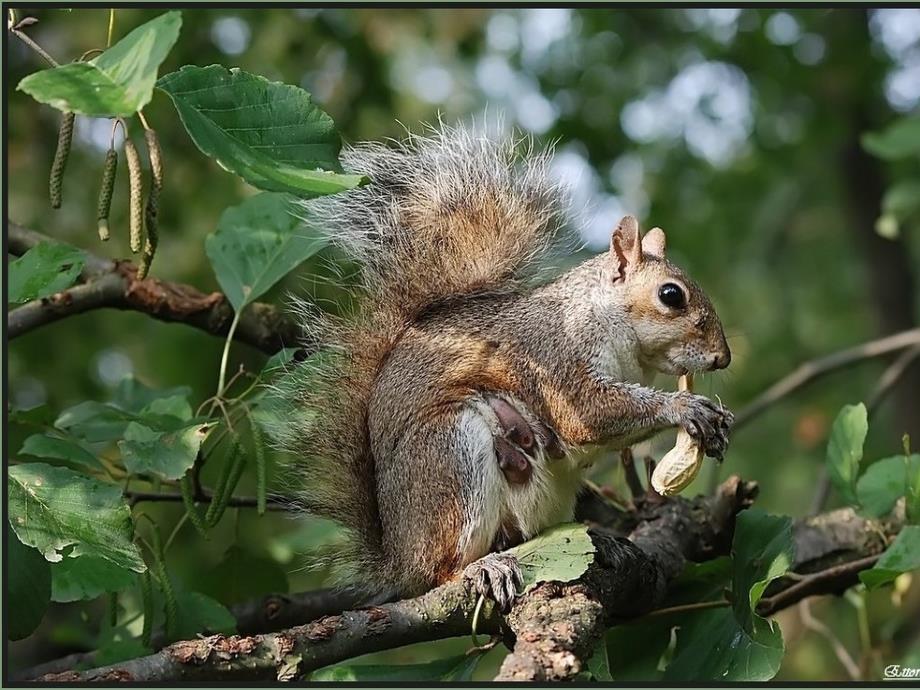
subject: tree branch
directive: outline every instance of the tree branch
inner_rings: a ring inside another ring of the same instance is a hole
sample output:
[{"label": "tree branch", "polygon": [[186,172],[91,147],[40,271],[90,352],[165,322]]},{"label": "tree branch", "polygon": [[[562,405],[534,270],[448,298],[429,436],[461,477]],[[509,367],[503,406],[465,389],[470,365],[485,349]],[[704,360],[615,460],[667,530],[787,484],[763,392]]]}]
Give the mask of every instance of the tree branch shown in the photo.
[{"label": "tree branch", "polygon": [[848,366],[898,350],[920,346],[920,328],[914,328],[899,333],[826,355],[799,365],[793,372],[775,383],[735,415],[733,431],[736,431],[766,409],[802,387],[825,375]]},{"label": "tree branch", "polygon": [[[84,251],[86,262],[82,276],[85,282],[46,298],[32,301],[9,312],[7,333],[10,340],[46,324],[93,309],[110,308],[140,312],[162,321],[184,323],[217,336],[226,336],[233,318],[233,308],[221,292],[205,294],[191,286],[150,278],[137,280],[135,265],[125,261],[108,261]],[[262,303],[253,303],[244,310],[234,339],[271,354],[286,346],[303,346],[304,336],[295,323],[274,306]],[[56,242],[50,238],[8,221],[8,248],[11,253],[20,255],[40,242]]]},{"label": "tree branch", "polygon": [[[504,661],[499,679],[545,680],[571,679],[583,668],[596,643],[608,626],[646,614],[659,606],[671,579],[681,572],[686,560],[706,560],[729,552],[735,513],[750,503],[757,488],[732,476],[713,497],[639,502],[637,513],[607,512],[617,527],[591,529],[597,552],[594,563],[580,579],[570,584],[544,583],[522,596],[504,621],[487,605],[478,630],[489,635],[511,630],[515,637],[514,651]],[[329,612],[352,605],[359,598],[353,593],[342,593],[339,601],[328,591],[298,595],[273,595],[233,609],[241,636],[216,636],[176,643],[154,655],[84,672],[71,671],[45,676],[42,681],[88,681],[269,680],[298,677],[315,669],[359,655],[412,643],[468,634],[475,597],[463,581],[455,581],[414,599],[324,617],[309,624],[264,634],[281,626],[308,619],[317,604]],[[796,559],[793,570],[800,575],[774,581],[758,611],[767,615],[792,605],[805,596],[843,591],[886,545],[886,532],[896,531],[900,524],[882,524],[859,517],[852,509],[843,509],[795,522]]]}]

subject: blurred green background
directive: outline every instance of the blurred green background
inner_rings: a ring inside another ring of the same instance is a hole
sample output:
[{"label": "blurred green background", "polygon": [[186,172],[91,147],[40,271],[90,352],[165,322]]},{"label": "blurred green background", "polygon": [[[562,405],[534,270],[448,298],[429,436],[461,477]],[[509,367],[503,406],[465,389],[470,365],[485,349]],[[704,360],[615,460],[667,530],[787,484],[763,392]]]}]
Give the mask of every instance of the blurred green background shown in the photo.
[{"label": "blurred green background", "polygon": [[[587,252],[601,250],[618,218],[627,211],[668,232],[669,253],[707,289],[719,310],[735,356],[730,370],[702,379],[698,389],[737,410],[804,360],[917,324],[918,218],[902,217],[894,239],[875,232],[885,190],[900,180],[918,177],[917,160],[886,164],[862,150],[860,136],[917,110],[920,102],[920,10],[817,9],[788,11],[749,9],[530,9],[510,10],[186,9],[180,37],[160,73],[185,65],[220,63],[304,87],[332,115],[347,141],[393,137],[439,118],[518,127],[546,143],[556,141],[556,174],[570,184]],[[95,311],[52,324],[9,343],[9,394],[15,408],[45,403],[56,411],[85,399],[105,400],[125,374],[156,388],[190,384],[199,402],[214,393],[221,340],[134,313]],[[94,229],[97,186],[111,123],[81,117],[64,183],[64,205],[55,212],[48,203],[47,174],[54,151],[59,113],[14,90],[20,78],[45,65],[21,43],[9,36],[6,63],[8,189],[11,220],[109,257],[127,257],[126,176],[121,166],[112,217],[113,240],[102,247]],[[868,399],[886,362],[872,361],[833,375],[770,408],[736,434],[721,474],[736,472],[761,483],[759,506],[798,517],[808,513],[822,463],[828,426],[842,404]],[[167,98],[159,92],[144,112],[161,137],[167,172],[161,204],[161,242],[152,274],[209,291],[218,287],[202,247],[222,211],[254,191],[195,150]],[[323,573],[309,570],[308,548],[331,535],[287,517],[242,511],[223,522],[209,544],[184,529],[170,554],[171,565],[185,585],[206,591],[208,577],[234,539],[249,553],[281,563],[293,592],[322,585]],[[916,582],[897,602],[889,589],[870,595],[871,650],[864,650],[870,669],[902,661],[919,636],[920,592]],[[104,605],[55,605],[35,636],[10,648],[14,668],[90,646]],[[27,32],[62,63],[105,44],[108,10],[19,10],[40,20]],[[880,408],[870,424],[867,458],[897,453],[906,430],[920,443],[920,366],[912,367]],[[778,680],[842,680],[847,677],[826,640],[804,629],[794,608],[780,615],[788,652]],[[340,299],[324,254],[306,263],[268,296],[281,304],[287,291]],[[861,652],[856,612],[845,600],[824,598],[811,607],[856,655]],[[464,640],[378,654],[386,661],[419,661],[465,647]],[[164,10],[119,9],[115,38]],[[232,359],[258,370],[265,356],[238,345]],[[260,594],[257,568],[246,570],[240,598]],[[180,505],[149,507],[166,523],[182,514]],[[24,435],[13,427],[6,442],[15,453]],[[615,480],[610,462],[598,467],[598,481]],[[499,651],[479,670],[486,678],[500,659]],[[656,453],[672,444],[666,437],[653,445]],[[705,489],[706,474],[692,489]]]}]

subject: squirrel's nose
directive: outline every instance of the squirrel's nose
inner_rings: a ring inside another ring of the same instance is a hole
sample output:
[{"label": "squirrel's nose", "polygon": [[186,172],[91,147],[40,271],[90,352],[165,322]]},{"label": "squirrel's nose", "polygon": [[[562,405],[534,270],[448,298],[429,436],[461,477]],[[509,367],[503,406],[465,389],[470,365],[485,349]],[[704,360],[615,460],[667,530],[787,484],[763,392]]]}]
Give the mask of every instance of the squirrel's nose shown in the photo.
[{"label": "squirrel's nose", "polygon": [[713,360],[712,369],[715,370],[723,369],[728,367],[731,361],[731,351],[726,347],[724,350],[714,356]]}]

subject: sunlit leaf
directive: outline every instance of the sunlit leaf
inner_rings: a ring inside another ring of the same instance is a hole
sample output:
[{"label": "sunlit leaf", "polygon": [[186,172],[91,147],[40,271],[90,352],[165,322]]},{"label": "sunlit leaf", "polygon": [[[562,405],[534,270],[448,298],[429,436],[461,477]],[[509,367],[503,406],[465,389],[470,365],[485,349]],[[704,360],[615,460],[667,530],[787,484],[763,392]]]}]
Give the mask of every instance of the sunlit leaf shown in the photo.
[{"label": "sunlit leaf", "polygon": [[240,70],[211,65],[207,67],[187,66],[160,79],[156,85],[170,96],[189,135],[201,151],[214,159],[225,169],[241,177],[254,186],[267,191],[288,192],[307,197],[329,194],[353,188],[364,182],[363,176],[341,174],[338,157],[341,141],[331,118],[313,103],[310,94],[298,87],[275,82]]},{"label": "sunlit leaf", "polygon": [[566,524],[555,527],[508,551],[517,557],[522,573],[523,590],[525,591],[540,582],[551,581],[568,582],[576,579],[582,575],[593,561],[596,549],[587,532],[587,528],[581,524]]},{"label": "sunlit leaf", "polygon": [[145,106],[151,99],[158,69],[177,39],[182,21],[180,12],[172,10],[138,27],[97,57],[87,62],[74,62],[33,73],[19,83],[18,88],[42,103],[46,103],[60,110],[93,116],[130,116]]},{"label": "sunlit leaf", "polygon": [[64,556],[65,548],[73,547],[69,556],[95,555],[105,558],[122,567],[141,572],[147,569],[133,540],[133,528],[130,511],[123,499],[120,487],[101,482],[64,467],[57,467],[41,463],[12,465],[9,469],[8,492],[10,524],[22,542],[35,547],[51,562],[59,562]]},{"label": "sunlit leaf", "polygon": [[868,430],[867,412],[864,404],[860,403],[856,405],[845,405],[836,418],[832,426],[827,451],[827,468],[831,482],[847,503],[853,505],[857,504],[856,482],[859,471],[859,464],[862,458],[864,441]]}]

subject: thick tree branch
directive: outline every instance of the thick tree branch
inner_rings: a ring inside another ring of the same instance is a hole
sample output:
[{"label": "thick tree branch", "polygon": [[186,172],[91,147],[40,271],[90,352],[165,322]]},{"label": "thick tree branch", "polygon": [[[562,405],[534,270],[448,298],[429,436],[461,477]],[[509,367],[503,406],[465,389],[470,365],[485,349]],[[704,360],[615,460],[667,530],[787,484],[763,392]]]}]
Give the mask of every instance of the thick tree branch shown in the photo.
[{"label": "thick tree branch", "polygon": [[[749,504],[757,487],[730,477],[712,498],[641,501],[637,513],[595,509],[591,514],[611,517],[615,528],[595,527],[591,535],[598,550],[594,563],[580,580],[570,584],[544,583],[521,597],[504,621],[488,607],[478,629],[484,634],[514,633],[514,651],[504,662],[499,679],[552,680],[574,677],[582,668],[606,627],[656,609],[667,592],[668,582],[681,571],[686,560],[704,560],[728,553],[736,511]],[[302,595],[273,595],[235,610],[243,637],[216,636],[173,644],[152,656],[85,672],[66,672],[43,677],[47,681],[87,681],[268,680],[297,677],[319,667],[370,652],[418,642],[468,634],[475,598],[463,582],[453,582],[417,598],[324,617],[307,624],[268,634],[257,634],[309,618],[317,605],[330,612],[358,601],[355,594],[343,593],[340,602],[328,591]],[[886,537],[898,529],[899,524],[882,524],[862,518],[849,508],[797,521],[794,535],[797,553],[793,571],[798,575],[773,582],[759,609],[764,616],[792,605],[805,596],[842,592],[885,547]]]},{"label": "thick tree branch", "polygon": [[[30,302],[9,312],[7,334],[11,339],[46,324],[93,309],[108,308],[137,311],[163,321],[183,323],[215,335],[226,336],[233,317],[233,309],[224,295],[218,292],[205,294],[190,286],[151,278],[137,280],[135,266],[128,262],[112,262],[85,252],[86,262],[82,276],[85,282],[46,298]],[[270,354],[282,348],[303,345],[303,335],[295,323],[274,306],[262,303],[255,303],[245,308],[234,338]],[[50,238],[8,221],[8,250],[14,254],[21,254],[41,242],[56,242]]]}]

